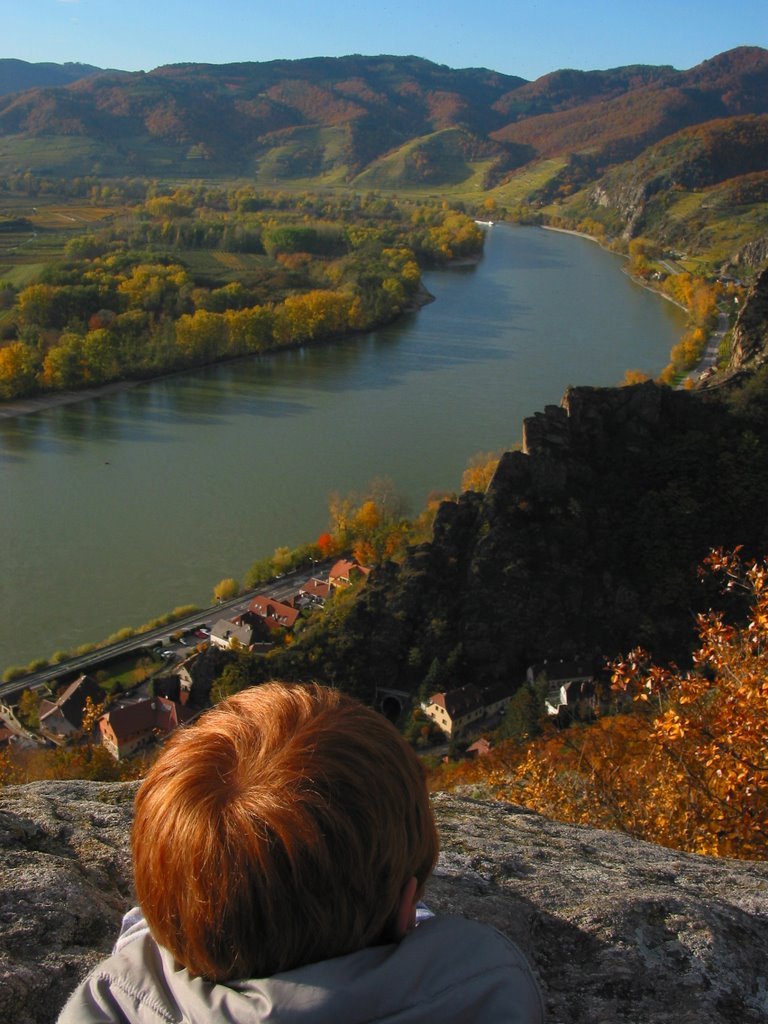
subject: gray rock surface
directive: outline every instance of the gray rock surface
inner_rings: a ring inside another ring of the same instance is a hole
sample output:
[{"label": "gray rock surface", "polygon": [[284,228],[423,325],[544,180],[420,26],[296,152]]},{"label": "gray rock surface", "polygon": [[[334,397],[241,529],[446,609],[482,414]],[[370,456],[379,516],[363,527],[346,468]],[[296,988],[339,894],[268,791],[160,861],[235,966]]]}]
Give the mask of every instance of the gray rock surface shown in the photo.
[{"label": "gray rock surface", "polygon": [[[678,853],[618,834],[559,824],[519,808],[457,794],[438,794],[434,800],[444,849],[426,898],[433,909],[485,920],[510,936],[525,950],[540,979],[551,1024],[611,1022],[697,1024],[768,1021],[768,864],[713,859]],[[0,790],[0,1020],[22,1024],[51,1022],[78,979],[111,948],[123,910],[131,904],[129,834],[135,786],[77,782],[48,782]]]}]

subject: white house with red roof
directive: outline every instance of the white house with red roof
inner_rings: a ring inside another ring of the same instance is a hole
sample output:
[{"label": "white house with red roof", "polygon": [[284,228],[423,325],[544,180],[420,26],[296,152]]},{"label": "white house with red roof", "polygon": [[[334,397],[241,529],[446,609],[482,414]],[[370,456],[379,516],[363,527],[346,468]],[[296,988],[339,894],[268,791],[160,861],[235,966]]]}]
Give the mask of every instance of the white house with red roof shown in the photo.
[{"label": "white house with red roof", "polygon": [[463,737],[473,724],[485,717],[486,711],[484,699],[479,689],[471,684],[452,690],[433,694],[424,707],[424,712],[448,738],[459,740]]}]

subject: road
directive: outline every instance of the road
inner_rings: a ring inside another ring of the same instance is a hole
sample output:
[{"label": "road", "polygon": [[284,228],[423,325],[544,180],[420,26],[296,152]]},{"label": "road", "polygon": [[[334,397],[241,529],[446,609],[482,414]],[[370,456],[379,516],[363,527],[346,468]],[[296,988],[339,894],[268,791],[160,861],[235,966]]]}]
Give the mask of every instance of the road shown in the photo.
[{"label": "road", "polygon": [[[211,626],[220,619],[233,617],[245,611],[253,598],[258,595],[266,595],[281,601],[291,596],[306,582],[313,577],[322,578],[336,559],[314,564],[312,571],[293,572],[228,601],[222,602],[156,629],[139,634],[113,644],[67,660],[58,664],[0,685],[0,702],[6,703],[13,695],[21,693],[25,689],[35,689],[65,674],[76,672],[85,672],[92,666],[108,659],[168,640],[171,634],[186,632],[202,625]],[[189,647],[177,644],[169,644],[179,656],[189,653]]]},{"label": "road", "polygon": [[677,387],[684,387],[687,379],[698,381],[705,372],[712,368],[716,368],[718,355],[722,340],[729,327],[729,316],[722,312],[718,314],[718,320],[716,328],[709,337],[705,350],[697,366],[688,372]]}]

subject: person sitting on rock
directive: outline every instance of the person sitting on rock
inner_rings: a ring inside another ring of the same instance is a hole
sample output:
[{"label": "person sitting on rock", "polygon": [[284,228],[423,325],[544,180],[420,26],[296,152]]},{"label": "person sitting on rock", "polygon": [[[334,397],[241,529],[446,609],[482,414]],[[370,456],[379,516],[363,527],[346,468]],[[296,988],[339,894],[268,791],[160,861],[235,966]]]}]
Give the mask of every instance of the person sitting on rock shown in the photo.
[{"label": "person sitting on rock", "polygon": [[541,995],[528,963],[514,943],[490,927],[464,918],[432,916],[419,902],[438,855],[438,839],[420,760],[385,717],[334,689],[269,682],[229,697],[169,740],[138,790],[132,841],[138,907],[127,914],[113,954],[94,969],[70,997],[59,1018],[60,1024],[123,1022],[279,1022],[283,1024],[415,1024],[419,1022],[505,1024],[539,1024],[543,1019]]}]

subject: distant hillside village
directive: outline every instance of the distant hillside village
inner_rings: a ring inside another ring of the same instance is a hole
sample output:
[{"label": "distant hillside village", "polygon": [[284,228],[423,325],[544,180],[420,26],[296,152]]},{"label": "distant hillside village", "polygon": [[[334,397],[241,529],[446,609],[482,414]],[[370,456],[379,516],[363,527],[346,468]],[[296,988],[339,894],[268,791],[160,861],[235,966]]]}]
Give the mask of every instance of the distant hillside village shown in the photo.
[{"label": "distant hillside village", "polygon": [[[212,704],[212,689],[235,651],[265,654],[293,630],[300,616],[323,606],[334,592],[368,576],[371,568],[343,557],[328,570],[327,579],[313,577],[297,585],[295,593],[282,599],[262,594],[252,597],[245,612],[232,618],[220,618],[208,626],[202,625],[193,633],[197,642],[181,660],[165,664],[137,687],[111,700],[97,681],[98,664],[38,703],[36,728],[25,727],[16,716],[19,708],[2,707],[5,723],[0,725],[0,749],[20,742],[67,747],[97,740],[116,761],[123,761],[164,740],[174,730],[193,719]],[[485,688],[469,685],[431,694],[419,708],[433,728],[433,741],[449,742],[455,752],[480,757],[493,747],[484,734],[498,727],[509,704],[521,684],[517,682]],[[597,678],[590,666],[557,658],[528,668],[526,683],[545,695],[540,713],[546,712],[561,722],[593,716],[597,700]],[[378,702],[385,712],[393,711],[393,718],[410,704],[410,695],[382,689]],[[174,656],[172,651],[162,651],[163,657]]]}]

